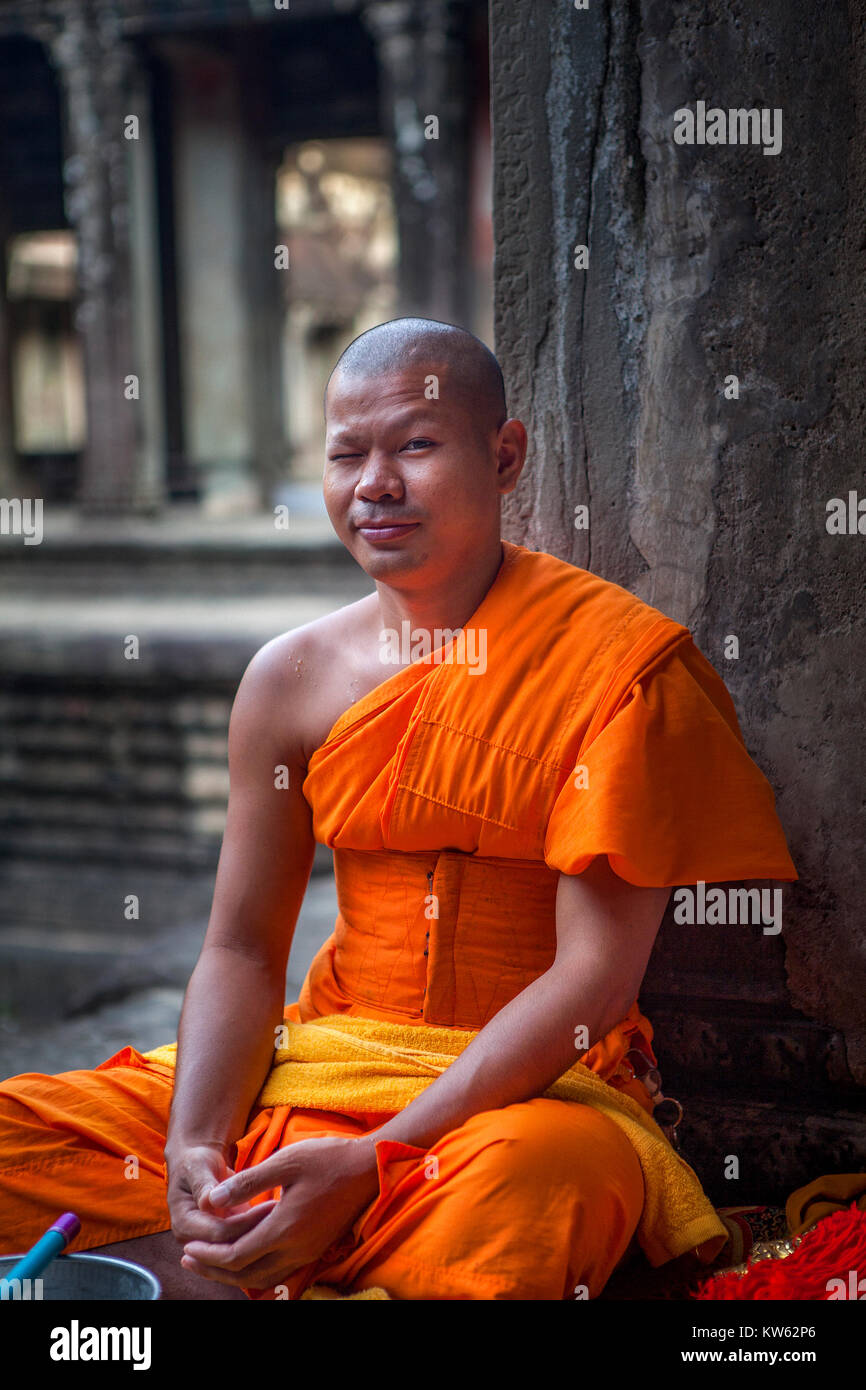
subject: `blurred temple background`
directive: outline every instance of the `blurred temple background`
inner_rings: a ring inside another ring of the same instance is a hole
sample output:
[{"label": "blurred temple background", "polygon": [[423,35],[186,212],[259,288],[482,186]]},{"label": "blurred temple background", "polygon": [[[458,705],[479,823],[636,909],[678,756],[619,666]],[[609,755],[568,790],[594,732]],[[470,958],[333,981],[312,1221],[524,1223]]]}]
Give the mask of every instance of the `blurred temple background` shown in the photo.
[{"label": "blurred temple background", "polygon": [[[267,639],[367,593],[372,586],[335,539],[321,501],[323,385],[342,348],[369,326],[409,312],[460,323],[492,344],[492,244],[487,8],[481,0],[153,0],[0,0],[0,493],[6,504],[42,499],[42,542],[25,544],[7,507],[0,533],[0,1066],[3,1072],[95,1064],[129,1040],[142,1048],[175,1036],[179,1002],[206,925],[227,797],[226,732],[232,697],[248,659]],[[286,996],[291,999],[335,915],[329,851],[321,851],[293,948]]]},{"label": "blurred temple background", "polygon": [[[188,498],[206,515],[247,511],[320,474],[320,397],[333,360],[352,337],[386,318],[413,312],[460,322],[486,338],[492,337],[492,251],[486,9],[483,1],[294,0],[290,8],[252,0],[44,0],[0,4],[0,228],[3,240],[0,477],[5,492],[129,513]],[[138,377],[139,409],[117,388],[118,373]],[[434,135],[424,121],[431,113],[439,123]]]}]

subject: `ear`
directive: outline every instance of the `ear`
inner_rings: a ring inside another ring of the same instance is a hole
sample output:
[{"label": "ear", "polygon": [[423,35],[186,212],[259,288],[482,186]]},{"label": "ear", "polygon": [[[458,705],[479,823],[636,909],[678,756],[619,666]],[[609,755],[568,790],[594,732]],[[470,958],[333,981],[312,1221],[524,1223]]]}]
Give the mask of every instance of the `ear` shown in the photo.
[{"label": "ear", "polygon": [[516,485],[525,463],[527,448],[527,430],[518,418],[508,418],[500,428],[495,447],[497,462],[497,477],[498,491],[502,494],[510,493]]}]

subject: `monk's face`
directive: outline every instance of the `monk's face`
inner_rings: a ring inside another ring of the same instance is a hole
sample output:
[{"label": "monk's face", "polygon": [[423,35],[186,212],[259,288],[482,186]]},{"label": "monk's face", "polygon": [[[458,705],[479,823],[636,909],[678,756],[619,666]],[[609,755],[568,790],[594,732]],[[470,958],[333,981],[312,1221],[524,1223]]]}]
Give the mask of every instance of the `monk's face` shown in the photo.
[{"label": "monk's face", "polygon": [[[472,407],[471,398],[452,377],[448,364],[434,361],[400,371],[363,378],[334,374],[326,401],[326,453],[323,498],[336,533],[360,565],[373,579],[406,581],[415,588],[448,581],[449,576],[488,562],[500,535],[500,495],[513,489],[525,455],[525,431],[519,421],[507,421],[501,429],[485,427]],[[432,375],[438,381],[438,399],[425,399]]]}]

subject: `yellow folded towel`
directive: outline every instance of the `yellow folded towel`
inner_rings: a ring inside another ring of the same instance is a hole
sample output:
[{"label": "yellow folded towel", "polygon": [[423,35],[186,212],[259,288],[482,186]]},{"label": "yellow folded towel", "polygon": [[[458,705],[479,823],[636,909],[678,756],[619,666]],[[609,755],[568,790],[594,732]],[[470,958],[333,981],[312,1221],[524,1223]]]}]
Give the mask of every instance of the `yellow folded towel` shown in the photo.
[{"label": "yellow folded towel", "polygon": [[[472,1031],[422,1024],[401,1024],[334,1014],[303,1023],[285,1022],[282,1040],[287,1046],[275,1048],[274,1063],[257,1100],[260,1106],[288,1105],[345,1113],[396,1112],[406,1107],[462,1052],[476,1034]],[[700,1246],[700,1259],[711,1262],[728,1238],[728,1232],[707,1198],[693,1169],[677,1154],[659,1127],[635,1100],[615,1089],[579,1061],[544,1093],[550,1097],[591,1106],[605,1114],[623,1130],[639,1158],[645,1183],[645,1202],[636,1237],[651,1265],[658,1266]],[[142,1054],[147,1058],[171,1066],[175,1065],[176,1043]]]}]

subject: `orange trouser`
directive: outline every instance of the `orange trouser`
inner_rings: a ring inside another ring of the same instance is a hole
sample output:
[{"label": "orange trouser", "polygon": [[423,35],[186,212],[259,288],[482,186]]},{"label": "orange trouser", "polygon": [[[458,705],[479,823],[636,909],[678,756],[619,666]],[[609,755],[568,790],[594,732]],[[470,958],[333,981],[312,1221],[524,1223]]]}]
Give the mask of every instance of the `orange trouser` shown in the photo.
[{"label": "orange trouser", "polygon": [[[637,1155],[617,1125],[590,1106],[543,1097],[476,1114],[426,1150],[387,1140],[378,1143],[379,1195],[360,1215],[351,1232],[315,1262],[287,1278],[288,1297],[295,1298],[314,1281],[353,1291],[380,1285],[396,1299],[564,1299],[581,1285],[595,1298],[630,1245],[642,1210],[645,1189]],[[129,1046],[97,1068],[50,1076],[28,1072],[0,1084],[0,1255],[25,1251],[63,1210],[76,1211],[83,1226],[69,1251],[82,1250],[170,1229],[163,1156],[174,1071],[146,1060]],[[253,1110],[250,1126],[237,1146],[237,1169],[259,1162],[281,1147],[312,1135],[363,1134],[385,1122],[385,1115],[347,1115],[279,1106]],[[247,1290],[250,1298],[274,1298],[276,1293]]]}]

